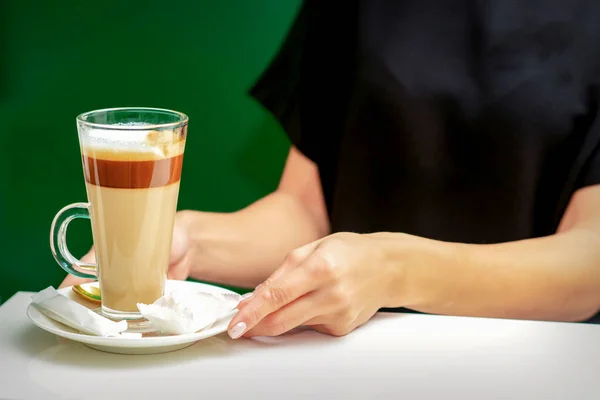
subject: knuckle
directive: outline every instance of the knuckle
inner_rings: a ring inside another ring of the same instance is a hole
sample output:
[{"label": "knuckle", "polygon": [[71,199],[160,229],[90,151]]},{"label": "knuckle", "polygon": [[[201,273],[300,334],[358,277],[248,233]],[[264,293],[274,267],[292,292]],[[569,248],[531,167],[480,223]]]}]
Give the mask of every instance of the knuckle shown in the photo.
[{"label": "knuckle", "polygon": [[329,239],[327,242],[328,245],[337,244],[344,242],[347,237],[347,234],[342,232],[338,232],[328,238]]},{"label": "knuckle", "polygon": [[343,330],[336,328],[332,328],[331,333],[332,336],[339,337],[345,336],[348,333]]},{"label": "knuckle", "polygon": [[334,264],[329,258],[318,252],[314,257],[311,264],[310,271],[314,278],[330,280],[335,279],[337,275],[337,269]]},{"label": "knuckle", "polygon": [[340,316],[339,323],[339,325],[343,326],[348,328],[349,327],[354,324],[355,319],[356,321],[356,316],[349,308],[342,311],[342,312]]},{"label": "knuckle", "polygon": [[299,264],[302,260],[301,252],[297,249],[288,253],[284,260],[285,264],[292,266]]},{"label": "knuckle", "polygon": [[326,242],[324,244],[328,247],[334,248],[338,248],[340,246],[346,246],[348,242],[355,234],[351,233],[344,232],[340,232],[330,236]]},{"label": "knuckle", "polygon": [[268,287],[264,288],[260,288],[262,289],[259,296],[262,301],[265,302],[270,302],[271,300],[271,295],[270,288],[266,288]]},{"label": "knuckle", "polygon": [[328,317],[326,322],[315,327],[317,331],[333,336],[344,336],[352,332],[357,325],[356,322],[359,316],[358,313],[350,309],[345,309]]},{"label": "knuckle", "polygon": [[326,333],[332,336],[339,337],[347,335],[350,331],[348,328],[337,324],[333,325],[331,325],[325,326],[325,329]]},{"label": "knuckle", "polygon": [[255,324],[259,322],[261,320],[262,316],[262,315],[259,308],[258,307],[254,307],[250,309],[243,309],[245,310],[247,314],[247,318],[251,324]]},{"label": "knuckle", "polygon": [[347,290],[341,285],[337,285],[332,289],[331,293],[332,301],[337,307],[341,308],[345,308],[349,306],[351,301],[351,297]]},{"label": "knuckle", "polygon": [[263,300],[277,308],[281,307],[287,303],[287,294],[285,290],[279,287],[275,286],[272,286],[265,288],[261,295]]},{"label": "knuckle", "polygon": [[271,286],[273,279],[269,277],[269,278],[266,279],[263,283],[258,286],[260,287],[267,287]]}]

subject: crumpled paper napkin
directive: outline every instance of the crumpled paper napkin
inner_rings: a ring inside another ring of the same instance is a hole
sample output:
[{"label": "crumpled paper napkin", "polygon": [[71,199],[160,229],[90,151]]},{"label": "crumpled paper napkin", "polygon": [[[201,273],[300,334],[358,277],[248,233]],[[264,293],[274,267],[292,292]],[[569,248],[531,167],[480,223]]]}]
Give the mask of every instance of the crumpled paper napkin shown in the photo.
[{"label": "crumpled paper napkin", "polygon": [[236,294],[181,291],[166,294],[151,304],[138,303],[137,306],[142,315],[158,329],[168,334],[190,334],[208,328],[218,321],[235,314],[237,306],[241,300],[241,296]]}]

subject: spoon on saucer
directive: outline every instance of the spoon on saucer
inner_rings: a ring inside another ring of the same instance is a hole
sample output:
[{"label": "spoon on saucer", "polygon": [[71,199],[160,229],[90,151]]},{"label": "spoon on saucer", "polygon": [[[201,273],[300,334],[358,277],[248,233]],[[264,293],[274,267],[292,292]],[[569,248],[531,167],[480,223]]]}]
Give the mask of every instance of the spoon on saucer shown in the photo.
[{"label": "spoon on saucer", "polygon": [[74,285],[72,289],[75,293],[87,300],[98,303],[101,303],[101,294],[99,284],[96,280],[95,282],[91,282],[87,283]]},{"label": "spoon on saucer", "polygon": [[[71,288],[76,294],[82,297],[87,300],[98,303],[101,303],[101,294],[98,281],[75,285]],[[238,302],[242,299],[239,294],[227,293],[219,293],[220,297]]]}]

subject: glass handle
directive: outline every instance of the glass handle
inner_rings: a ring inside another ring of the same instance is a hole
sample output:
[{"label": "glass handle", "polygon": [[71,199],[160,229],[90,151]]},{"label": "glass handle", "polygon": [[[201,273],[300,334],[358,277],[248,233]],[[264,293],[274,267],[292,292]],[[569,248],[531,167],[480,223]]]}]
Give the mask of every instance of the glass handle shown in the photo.
[{"label": "glass handle", "polygon": [[66,242],[66,236],[68,225],[73,219],[82,218],[90,219],[89,209],[90,203],[73,203],[60,210],[53,219],[50,232],[50,244],[52,253],[57,263],[68,273],[83,278],[96,278],[97,274],[97,265],[85,263],[73,256],[68,249]]}]

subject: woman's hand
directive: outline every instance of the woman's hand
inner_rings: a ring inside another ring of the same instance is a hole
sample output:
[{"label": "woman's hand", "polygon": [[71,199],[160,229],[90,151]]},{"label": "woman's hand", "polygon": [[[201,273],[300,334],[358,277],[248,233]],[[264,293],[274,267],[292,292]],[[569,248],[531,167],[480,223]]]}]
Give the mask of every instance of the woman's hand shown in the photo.
[{"label": "woman's hand", "polygon": [[273,336],[282,334],[298,326],[309,326],[320,332],[337,336],[345,335],[366,322],[382,307],[390,306],[393,287],[401,271],[400,267],[389,261],[385,245],[385,239],[377,235],[365,235],[349,233],[337,233],[297,249],[290,253],[282,266],[250,295],[241,302],[238,307],[239,311],[232,320],[229,326],[229,334],[234,339],[242,336]]},{"label": "woman's hand", "polygon": [[[191,263],[188,258],[189,242],[189,237],[187,228],[180,217],[179,212],[175,221],[172,242],[168,275],[168,279],[181,280],[186,280],[190,273]],[[95,281],[95,279],[89,279],[81,278],[68,274],[61,284],[59,288]],[[92,247],[89,252],[80,259],[86,263],[95,263],[96,260],[94,248]]]}]

